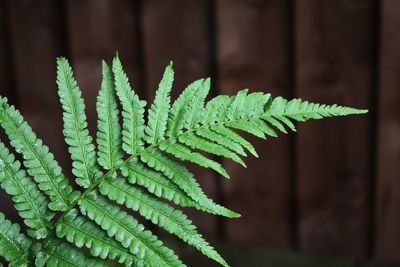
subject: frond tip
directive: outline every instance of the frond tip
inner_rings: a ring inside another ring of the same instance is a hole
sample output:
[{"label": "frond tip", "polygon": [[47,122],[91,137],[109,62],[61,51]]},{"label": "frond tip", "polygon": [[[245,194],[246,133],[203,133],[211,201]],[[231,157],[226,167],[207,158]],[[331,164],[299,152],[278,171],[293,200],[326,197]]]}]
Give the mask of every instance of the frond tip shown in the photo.
[{"label": "frond tip", "polygon": [[84,100],[68,61],[64,58],[57,58],[57,78],[58,92],[63,110],[64,134],[71,158],[75,181],[85,191],[74,191],[49,149],[34,133],[19,111],[9,104],[6,98],[0,97],[0,125],[5,131],[14,150],[22,156],[22,165],[5,145],[0,141],[0,187],[12,197],[15,207],[26,226],[29,237],[36,238],[35,243],[21,233],[19,225],[10,223],[0,211],[0,255],[12,266],[107,266],[119,263],[128,266],[185,266],[177,255],[126,211],[128,209],[180,239],[223,266],[228,267],[228,263],[198,231],[196,227],[180,208],[194,208],[201,211],[230,218],[239,218],[239,214],[216,203],[204,193],[195,176],[184,162],[210,169],[227,178],[229,174],[217,157],[223,157],[246,167],[244,159],[250,154],[257,157],[255,148],[242,133],[247,133],[263,139],[276,138],[278,134],[296,130],[296,123],[314,119],[364,113],[368,111],[341,106],[312,103],[298,99],[288,100],[261,92],[251,92],[245,89],[232,96],[222,95],[206,100],[212,84],[209,78],[199,79],[189,84],[175,101],[171,101],[171,93],[174,77],[172,62],[166,68],[152,104],[146,113],[146,104],[131,87],[118,56],[114,57],[111,69],[103,60],[102,67],[103,77],[96,105],[98,115],[96,140],[97,150],[88,129]]}]

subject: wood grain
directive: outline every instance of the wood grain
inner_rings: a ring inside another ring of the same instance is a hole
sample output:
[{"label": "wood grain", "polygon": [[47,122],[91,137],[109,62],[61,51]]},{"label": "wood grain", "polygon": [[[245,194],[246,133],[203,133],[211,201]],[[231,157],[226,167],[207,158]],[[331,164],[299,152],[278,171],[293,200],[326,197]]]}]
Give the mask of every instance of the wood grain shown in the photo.
[{"label": "wood grain", "polygon": [[[370,115],[331,119],[310,122],[300,126],[297,142],[300,242],[301,249],[308,252],[327,253],[334,255],[349,255],[359,257],[366,256],[368,243],[368,209],[367,205],[368,191],[368,182],[371,176],[371,148]],[[372,1],[329,1],[307,0],[296,3],[296,28],[297,96],[315,102],[334,103],[362,108],[370,108],[373,76],[372,69],[372,40],[373,34]]]},{"label": "wood grain", "polygon": [[[251,92],[258,91],[271,92],[274,96],[281,95],[286,97],[290,95],[289,80],[288,22],[287,17],[288,1],[249,1],[237,0],[233,1],[221,0],[218,4],[218,35],[219,67],[218,71],[220,83],[221,93],[231,95],[244,88],[249,88]],[[251,141],[257,149],[260,158],[256,159],[251,156],[246,160],[247,170],[231,162],[226,162],[225,166],[229,169],[232,178],[225,183],[226,203],[228,207],[242,214],[242,219],[226,221],[228,239],[232,242],[280,247],[289,247],[291,242],[290,223],[290,176],[291,170],[289,137],[280,135],[279,139],[271,139],[264,141],[251,137]]]},{"label": "wood grain", "polygon": [[380,52],[381,56],[380,67],[379,101],[378,148],[377,196],[376,209],[376,255],[379,259],[400,261],[400,255],[398,251],[400,245],[400,169],[400,115],[398,112],[400,97],[400,57],[398,53],[398,48],[400,44],[400,37],[398,33],[400,26],[400,2],[395,0],[386,0],[382,2],[382,12],[381,41]]}]

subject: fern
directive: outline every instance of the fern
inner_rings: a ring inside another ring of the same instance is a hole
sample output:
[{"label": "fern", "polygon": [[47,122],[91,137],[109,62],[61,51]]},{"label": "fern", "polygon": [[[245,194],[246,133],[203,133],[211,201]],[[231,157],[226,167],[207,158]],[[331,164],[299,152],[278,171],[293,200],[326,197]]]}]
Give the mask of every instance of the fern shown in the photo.
[{"label": "fern", "polygon": [[63,109],[64,134],[73,163],[73,174],[82,191],[74,191],[46,145],[36,136],[18,111],[4,98],[0,98],[0,124],[9,138],[11,146],[23,157],[22,165],[0,141],[0,186],[12,197],[15,207],[26,226],[29,238],[22,234],[18,225],[12,223],[0,212],[0,255],[13,266],[104,266],[111,265],[140,266],[185,266],[177,255],[125,210],[128,209],[180,239],[223,266],[228,266],[227,262],[204,238],[180,207],[194,208],[212,214],[235,218],[241,215],[216,203],[204,194],[194,175],[182,162],[186,161],[213,170],[229,179],[229,174],[214,157],[221,156],[245,166],[244,158],[250,154],[258,156],[253,145],[242,136],[243,131],[260,138],[275,137],[290,130],[296,131],[295,123],[327,117],[366,113],[366,111],[341,106],[316,104],[298,99],[288,100],[260,92],[250,93],[246,88],[233,96],[218,96],[206,101],[210,86],[210,79],[199,79],[190,84],[173,103],[170,96],[174,75],[172,63],[165,70],[154,100],[145,116],[146,102],[140,99],[130,85],[119,58],[115,56],[111,68],[103,61],[103,78],[96,105],[98,115],[97,150],[87,128],[84,101],[68,61],[64,58],[57,59],[57,77],[58,91]]}]

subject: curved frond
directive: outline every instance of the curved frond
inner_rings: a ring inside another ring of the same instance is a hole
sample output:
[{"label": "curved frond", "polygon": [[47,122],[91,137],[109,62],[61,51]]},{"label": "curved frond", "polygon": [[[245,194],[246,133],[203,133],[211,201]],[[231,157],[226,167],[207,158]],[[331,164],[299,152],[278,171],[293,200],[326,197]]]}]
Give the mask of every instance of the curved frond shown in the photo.
[{"label": "curved frond", "polygon": [[[17,153],[22,155],[24,168],[0,141],[0,185],[13,199],[15,207],[27,226],[29,235],[37,239],[34,243],[20,232],[20,226],[10,223],[0,212],[0,256],[10,262],[9,266],[99,266],[121,264],[128,266],[184,266],[180,259],[155,236],[124,210],[129,209],[137,212],[143,217],[192,246],[205,255],[224,266],[229,265],[202,236],[190,220],[177,206],[194,208],[209,213],[237,219],[240,215],[216,203],[205,194],[194,176],[185,165],[183,161],[211,169],[228,178],[228,174],[216,156],[230,159],[244,166],[243,158],[249,153],[257,157],[255,149],[247,139],[250,134],[263,139],[296,130],[296,123],[327,117],[364,113],[368,111],[333,105],[318,104],[296,99],[289,100],[261,92],[250,93],[247,88],[232,96],[217,96],[206,102],[210,87],[210,79],[200,79],[188,85],[179,97],[171,104],[171,91],[174,78],[172,63],[166,68],[153,102],[147,113],[147,124],[144,117],[146,102],[141,100],[131,87],[117,55],[112,62],[112,70],[103,62],[103,77],[96,105],[98,115],[97,152],[88,130],[84,101],[68,61],[64,58],[57,58],[57,82],[63,110],[64,134],[73,163],[73,172],[78,185],[87,189],[74,192],[51,152],[33,132],[20,113],[4,98],[0,97],[0,122]],[[118,122],[121,107],[122,127]],[[106,169],[104,175],[100,168]]]},{"label": "curved frond", "polygon": [[14,155],[10,153],[3,143],[0,142],[0,180],[1,186],[8,194],[12,195],[15,208],[18,210],[20,216],[24,219],[24,223],[30,228],[28,231],[29,235],[38,239],[45,238],[48,233],[49,222],[55,214],[48,209],[48,203],[43,193],[38,190],[36,184],[27,176],[25,171],[21,169],[21,165],[19,161],[15,159]]},{"label": "curved frond", "polygon": [[164,139],[167,123],[170,106],[170,93],[172,88],[172,84],[174,79],[174,73],[172,67],[172,61],[169,66],[166,67],[163,77],[156,92],[155,100],[148,111],[148,123],[145,129],[145,141],[150,144],[152,144]]},{"label": "curved frond", "polygon": [[60,240],[50,239],[36,256],[35,262],[35,266],[40,267],[46,266],[53,267],[61,266],[70,267],[79,267],[83,266],[88,267],[103,267],[107,266],[105,263],[92,258],[88,257],[83,253],[77,250],[70,245],[59,241]]},{"label": "curved frond", "polygon": [[[29,249],[31,245],[31,241],[22,234],[20,232],[20,226],[6,219],[4,214],[0,212],[0,256],[1,256],[12,265],[13,262],[21,264],[18,266],[28,266],[28,257]],[[17,266],[16,264],[12,266]]]},{"label": "curved frond", "polygon": [[321,119],[326,117],[341,116],[345,116],[353,114],[362,114],[368,111],[335,105],[327,105],[312,103],[299,99],[295,99],[288,101],[281,97],[275,97],[271,103],[271,104],[261,116],[262,119],[274,126],[286,134],[285,126],[296,132],[295,126],[291,120],[302,122],[312,119]]},{"label": "curved frond", "polygon": [[234,218],[240,217],[240,215],[230,210],[215,203],[204,194],[196,180],[194,178],[193,174],[191,173],[182,165],[169,158],[158,151],[153,149],[154,150],[146,150],[141,153],[141,160],[146,163],[150,167],[155,169],[155,170],[163,172],[167,177],[179,187],[196,202],[202,207],[208,211],[212,213],[222,215],[227,217]]},{"label": "curved frond", "polygon": [[107,259],[115,260],[122,264],[129,266],[133,265],[137,266],[141,265],[141,259],[130,253],[129,249],[125,248],[118,242],[112,238],[108,237],[104,231],[95,224],[82,216],[79,216],[77,210],[72,210],[68,215],[63,217],[62,221],[58,224],[56,229],[57,233],[57,237],[61,238],[65,237],[70,242],[79,248],[85,247],[89,249],[92,256],[101,258],[102,259]]},{"label": "curved frond", "polygon": [[116,201],[118,204],[122,204],[131,209],[140,213],[145,218],[155,224],[163,228],[168,232],[177,236],[184,241],[193,246],[205,255],[225,266],[229,266],[228,265],[209,243],[196,231],[196,228],[183,212],[176,209],[143,191],[130,185],[122,178],[117,178],[117,180],[111,181],[104,180],[99,187],[101,193],[109,197],[109,199]]},{"label": "curved frond", "polygon": [[121,128],[119,122],[119,113],[116,98],[112,72],[106,63],[103,60],[103,78],[100,91],[98,96],[96,105],[98,116],[98,130],[97,134],[98,154],[98,163],[103,167],[108,170],[114,169],[121,164],[122,160],[121,139]]},{"label": "curved frond", "polygon": [[46,193],[50,198],[49,208],[53,210],[66,210],[70,202],[77,198],[79,193],[73,190],[65,176],[62,174],[61,169],[55,160],[53,155],[40,139],[39,140],[17,109],[13,106],[8,104],[6,98],[0,98],[0,123],[11,141],[11,145],[15,148],[18,153],[22,154],[24,158],[23,162],[28,171],[28,174],[33,177],[38,184],[40,190]]},{"label": "curved frond", "polygon": [[143,139],[144,135],[144,109],[146,102],[139,99],[138,95],[131,89],[128,78],[123,69],[119,58],[116,56],[113,61],[112,72],[113,70],[115,81],[115,88],[119,99],[122,105],[123,129],[122,134],[123,142],[122,147],[125,152],[129,154],[134,154],[144,148],[144,143]]},{"label": "curved frond", "polygon": [[85,105],[76,81],[73,75],[72,69],[68,62],[65,58],[57,58],[57,78],[58,92],[63,109],[64,133],[66,143],[69,145],[68,151],[70,152],[73,162],[72,164],[73,168],[72,173],[77,177],[76,180],[77,184],[85,188],[89,187],[94,182],[97,177],[101,175],[96,163],[96,154],[94,144],[87,128],[87,121],[85,111]]},{"label": "curved frond", "polygon": [[149,231],[145,230],[144,226],[138,223],[136,219],[126,213],[105,199],[92,193],[79,201],[79,206],[82,213],[97,223],[103,230],[107,231],[108,236],[113,237],[123,245],[124,247],[129,248],[130,252],[141,258],[151,266],[184,266],[177,256]]}]

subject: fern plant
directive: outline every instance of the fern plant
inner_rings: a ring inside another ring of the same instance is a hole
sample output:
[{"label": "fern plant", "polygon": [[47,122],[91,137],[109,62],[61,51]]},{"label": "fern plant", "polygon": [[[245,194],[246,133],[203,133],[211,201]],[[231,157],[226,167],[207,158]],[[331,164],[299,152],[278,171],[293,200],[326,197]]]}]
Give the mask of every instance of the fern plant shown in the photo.
[{"label": "fern plant", "polygon": [[239,218],[239,214],[216,203],[205,195],[194,176],[182,162],[186,161],[211,169],[228,178],[228,174],[222,165],[209,156],[214,155],[227,158],[245,166],[243,159],[249,153],[257,157],[255,147],[237,132],[246,132],[261,138],[276,137],[278,132],[287,133],[287,129],[296,131],[294,121],[303,122],[310,119],[363,113],[367,111],[347,107],[315,104],[297,99],[289,101],[260,92],[250,93],[245,89],[232,96],[221,95],[206,101],[210,86],[210,79],[200,79],[190,84],[171,105],[170,94],[174,78],[172,63],[166,68],[153,102],[145,115],[146,102],[140,99],[131,87],[117,55],[113,60],[111,68],[103,61],[103,77],[97,101],[98,127],[95,143],[87,128],[84,102],[68,61],[64,58],[57,58],[57,78],[58,92],[63,109],[64,135],[72,161],[72,172],[81,190],[74,190],[46,145],[36,136],[19,111],[4,98],[0,98],[0,123],[16,153],[23,155],[21,164],[4,144],[0,142],[0,186],[11,196],[17,210],[27,228],[26,234],[21,233],[20,226],[7,220],[0,212],[0,255],[12,266],[92,266],[116,265],[137,266],[185,266],[177,255],[125,210],[130,209],[159,227],[180,238],[203,254],[224,266],[229,265],[197,230],[191,221],[178,207],[191,207],[205,212],[230,218]]}]

